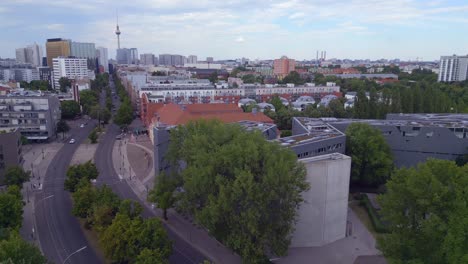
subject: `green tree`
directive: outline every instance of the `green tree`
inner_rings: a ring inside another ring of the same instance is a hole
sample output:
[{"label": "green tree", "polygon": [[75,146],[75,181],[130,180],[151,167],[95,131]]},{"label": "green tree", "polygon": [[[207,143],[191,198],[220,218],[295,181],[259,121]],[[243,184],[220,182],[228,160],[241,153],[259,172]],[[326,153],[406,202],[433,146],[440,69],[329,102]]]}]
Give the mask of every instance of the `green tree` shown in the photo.
[{"label": "green tree", "polygon": [[330,110],[332,118],[333,117],[339,118],[343,118],[347,117],[347,113],[344,107],[344,100],[342,99],[335,99],[331,101],[330,102],[327,108]]},{"label": "green tree", "polygon": [[5,229],[9,229],[18,230],[21,226],[22,222],[23,206],[21,194],[17,186],[10,186],[7,191],[0,192],[0,230]]},{"label": "green tree", "polygon": [[80,106],[77,102],[72,100],[67,100],[69,101],[62,101],[61,104],[61,114],[63,119],[72,119],[79,115],[80,113]]},{"label": "green tree", "polygon": [[257,79],[255,75],[251,74],[247,74],[243,76],[242,75],[242,79],[244,83],[253,83],[257,82]]},{"label": "green tree", "polygon": [[48,263],[47,259],[43,256],[38,248],[31,244],[23,240],[18,233],[14,232],[10,234],[8,239],[4,240],[0,240],[0,263],[17,263],[40,264],[44,264]]},{"label": "green tree", "polygon": [[22,167],[18,166],[10,166],[12,167],[8,167],[5,173],[5,183],[9,186],[16,185],[20,188],[22,188],[23,183],[29,180],[30,176],[30,172],[28,172],[24,171]]},{"label": "green tree", "polygon": [[99,124],[102,120],[104,123],[108,123],[111,117],[111,113],[110,112],[107,108],[103,108],[98,105],[95,105],[91,107],[89,114],[92,118],[98,120]]},{"label": "green tree", "polygon": [[81,178],[79,182],[76,187],[76,192],[72,193],[73,203],[72,214],[78,217],[84,218],[88,217],[91,211],[92,206],[96,199],[96,194],[94,189],[89,181],[85,178]]},{"label": "green tree", "polygon": [[300,76],[298,72],[294,71],[293,71],[288,74],[288,75],[283,78],[282,83],[286,84],[288,83],[292,83],[297,85],[301,85],[305,83],[305,82]]},{"label": "green tree", "polygon": [[[249,132],[237,125],[231,124],[225,125],[216,120],[195,122],[177,128],[171,131],[171,139],[167,156],[173,171],[181,180],[181,187],[184,191],[177,194],[177,209],[193,215],[198,223],[204,226],[219,240],[240,254],[244,259],[254,263],[264,259],[264,250],[268,248],[273,254],[282,255],[286,253],[289,243],[297,208],[302,200],[301,195],[309,186],[305,180],[305,169],[291,150],[282,147],[278,144],[266,141],[260,132]],[[183,160],[185,169],[181,168]]]},{"label": "green tree", "polygon": [[352,158],[351,178],[352,182],[357,184],[376,187],[386,182],[387,179],[390,175],[393,168],[393,161],[390,149],[383,136],[379,130],[372,128],[369,124],[363,123],[352,123],[346,130],[346,154]]},{"label": "green tree", "polygon": [[91,108],[99,103],[98,102],[98,93],[92,90],[84,90],[80,92],[80,104],[82,105],[82,109],[84,114],[89,114]]},{"label": "green tree", "polygon": [[96,144],[97,142],[97,138],[98,138],[96,129],[93,129],[91,133],[90,133],[88,137],[91,142],[91,144]]},{"label": "green tree", "polygon": [[100,238],[100,242],[104,250],[105,255],[114,262],[132,262],[136,260],[142,250],[146,249],[159,251],[159,252],[166,261],[171,253],[171,243],[159,219],[153,218],[144,220],[140,217],[130,218],[127,214],[118,213],[112,222],[112,223],[102,234]]},{"label": "green tree", "polygon": [[118,110],[114,119],[114,122],[121,127],[129,125],[132,122],[133,118],[133,110],[130,102],[128,98],[125,98],[123,102],[120,106]]},{"label": "green tree", "polygon": [[85,178],[87,182],[98,177],[99,173],[95,164],[90,161],[88,161],[88,162],[76,165],[70,166],[68,170],[67,171],[66,178],[64,184],[65,190],[72,192],[72,193],[76,191],[77,186],[81,179]]},{"label": "green tree", "polygon": [[170,263],[168,261],[159,250],[152,250],[145,248],[140,253],[137,257],[135,263],[136,264],[166,264]]},{"label": "green tree", "polygon": [[62,133],[62,137],[65,138],[65,133],[69,131],[70,129],[70,128],[68,124],[65,120],[61,119],[57,124],[56,132],[58,133]]},{"label": "green tree", "polygon": [[62,77],[59,79],[60,91],[63,92],[67,92],[67,88],[71,87],[71,80],[66,77]]},{"label": "green tree", "polygon": [[460,167],[456,166],[454,162],[442,160],[430,160],[425,163],[420,164],[415,168],[397,170],[387,183],[387,192],[378,198],[382,207],[381,213],[389,225],[391,233],[378,239],[379,245],[387,259],[393,263],[425,263],[429,264],[448,263],[452,264],[459,263],[465,263],[468,259],[468,207],[468,198],[467,194],[468,188],[468,166]]},{"label": "green tree", "polygon": [[271,99],[269,103],[273,105],[275,107],[275,111],[278,111],[286,107],[283,104],[283,103],[280,98],[279,95],[275,94]]},{"label": "green tree", "polygon": [[357,93],[354,106],[354,117],[362,119],[368,118],[369,116],[369,101],[363,89],[360,89]]},{"label": "green tree", "polygon": [[107,227],[111,225],[112,221],[119,210],[119,206],[121,205],[121,200],[112,190],[109,186],[105,185],[96,189],[95,196],[96,198],[94,204],[92,205],[91,212],[88,216],[88,221],[93,227],[96,230],[100,233],[104,231]]},{"label": "green tree", "polygon": [[208,77],[210,78],[208,78],[210,82],[215,83],[218,81],[218,73],[219,72],[215,71]]},{"label": "green tree", "polygon": [[143,208],[138,202],[128,199],[126,199],[120,202],[119,211],[120,213],[125,215],[132,219],[139,217],[143,210]]},{"label": "green tree", "polygon": [[163,218],[167,221],[167,209],[172,208],[175,201],[175,197],[174,193],[177,186],[177,181],[173,175],[173,177],[169,176],[162,172],[157,178],[153,189],[149,193],[148,197],[148,201],[152,202],[157,204],[158,208],[163,209]]}]

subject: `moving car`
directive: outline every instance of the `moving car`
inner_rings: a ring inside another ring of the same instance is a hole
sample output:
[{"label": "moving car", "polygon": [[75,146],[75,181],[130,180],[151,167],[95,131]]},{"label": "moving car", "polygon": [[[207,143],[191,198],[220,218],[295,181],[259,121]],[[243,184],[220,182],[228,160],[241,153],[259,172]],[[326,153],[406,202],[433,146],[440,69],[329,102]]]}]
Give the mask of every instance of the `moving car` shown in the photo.
[{"label": "moving car", "polygon": [[117,135],[116,138],[116,140],[118,140],[122,139],[122,135]]},{"label": "moving car", "polygon": [[86,125],[82,124],[81,123],[80,128],[84,128],[84,126]]},{"label": "moving car", "polygon": [[74,144],[75,143],[75,139],[71,139],[69,142],[69,144]]}]

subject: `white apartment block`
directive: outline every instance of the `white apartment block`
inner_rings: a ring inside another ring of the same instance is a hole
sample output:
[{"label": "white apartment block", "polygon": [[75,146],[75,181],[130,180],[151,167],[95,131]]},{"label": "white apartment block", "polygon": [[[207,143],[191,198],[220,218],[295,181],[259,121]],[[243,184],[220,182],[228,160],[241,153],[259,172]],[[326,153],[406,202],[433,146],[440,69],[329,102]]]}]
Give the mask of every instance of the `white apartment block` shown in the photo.
[{"label": "white apartment block", "polygon": [[468,74],[468,56],[458,56],[455,55],[451,56],[441,56],[440,62],[440,66],[438,78],[438,82],[445,82],[462,81],[467,80]]},{"label": "white apartment block", "polygon": [[88,78],[87,59],[73,58],[66,58],[60,57],[53,59],[53,83],[55,89],[59,89],[60,85],[59,86],[59,81],[61,77],[66,77],[70,79],[77,79]]}]

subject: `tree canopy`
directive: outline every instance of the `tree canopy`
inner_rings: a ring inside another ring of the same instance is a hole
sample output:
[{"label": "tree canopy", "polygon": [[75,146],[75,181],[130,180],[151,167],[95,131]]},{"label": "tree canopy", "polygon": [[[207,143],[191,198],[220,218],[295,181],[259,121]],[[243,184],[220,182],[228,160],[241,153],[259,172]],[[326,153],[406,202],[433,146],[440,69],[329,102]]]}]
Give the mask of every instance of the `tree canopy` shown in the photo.
[{"label": "tree canopy", "polygon": [[99,121],[103,121],[104,123],[108,123],[111,117],[111,112],[106,108],[104,108],[96,104],[97,105],[92,106],[89,112],[90,117]]},{"label": "tree canopy", "polygon": [[15,230],[19,230],[22,224],[23,205],[22,201],[22,197],[18,186],[15,185],[8,187],[7,191],[0,192],[0,230],[10,229]]},{"label": "tree canopy", "polygon": [[20,188],[22,188],[23,183],[29,180],[30,176],[30,172],[26,172],[22,167],[18,166],[10,166],[12,167],[8,167],[5,173],[5,183],[9,186],[16,185]]},{"label": "tree canopy", "polygon": [[65,92],[68,90],[66,89],[71,87],[71,80],[66,77],[61,77],[59,80],[60,90],[61,92]]},{"label": "tree canopy", "polygon": [[68,124],[65,120],[61,119],[57,124],[56,132],[58,133],[62,133],[63,138],[64,136],[64,134],[70,130],[70,128]]},{"label": "tree canopy", "polygon": [[234,124],[223,124],[215,120],[210,121],[200,121],[178,127],[171,131],[171,142],[167,156],[175,177],[182,179],[179,186],[185,191],[176,193],[177,207],[183,212],[194,215],[196,221],[205,227],[219,240],[239,253],[243,258],[252,262],[258,262],[264,258],[264,250],[268,248],[277,255],[284,255],[287,250],[296,214],[296,209],[302,200],[301,195],[309,186],[305,179],[305,167],[297,162],[297,156],[290,150],[282,147],[278,144],[266,141],[260,132],[249,132]]},{"label": "tree canopy", "polygon": [[17,232],[11,232],[8,238],[0,241],[0,263],[14,263],[43,264],[48,263],[47,259],[43,256],[38,248],[31,244],[23,240]]},{"label": "tree canopy", "polygon": [[89,182],[90,180],[95,179],[98,177],[99,173],[95,164],[90,161],[87,162],[82,164],[73,165],[68,168],[66,175],[67,176],[64,183],[65,189],[71,192],[75,192],[79,183],[81,179],[84,179]]},{"label": "tree canopy", "polygon": [[118,110],[115,116],[114,121],[117,125],[121,126],[121,127],[129,125],[132,122],[133,118],[133,109],[131,105],[130,100],[126,97],[123,101]]},{"label": "tree canopy", "polygon": [[98,104],[98,100],[99,96],[95,91],[91,90],[84,90],[80,92],[80,104],[82,105],[83,113],[88,115],[92,107],[93,106]]},{"label": "tree canopy", "polygon": [[61,104],[61,114],[63,119],[72,119],[79,115],[80,113],[80,106],[77,101],[72,100],[68,100],[66,101],[62,101]]},{"label": "tree canopy", "polygon": [[430,160],[419,165],[415,168],[397,170],[387,183],[387,192],[379,197],[383,217],[389,224],[391,233],[381,237],[379,241],[380,247],[387,259],[394,263],[411,263],[432,264],[447,263],[452,264],[467,263],[468,255],[468,166],[458,167],[453,161],[439,160]]},{"label": "tree canopy", "polygon": [[346,154],[352,158],[351,175],[351,181],[356,184],[367,186],[372,186],[376,187],[386,182],[390,175],[393,168],[393,161],[390,149],[382,134],[379,130],[372,128],[369,124],[363,123],[351,123],[346,130]]}]

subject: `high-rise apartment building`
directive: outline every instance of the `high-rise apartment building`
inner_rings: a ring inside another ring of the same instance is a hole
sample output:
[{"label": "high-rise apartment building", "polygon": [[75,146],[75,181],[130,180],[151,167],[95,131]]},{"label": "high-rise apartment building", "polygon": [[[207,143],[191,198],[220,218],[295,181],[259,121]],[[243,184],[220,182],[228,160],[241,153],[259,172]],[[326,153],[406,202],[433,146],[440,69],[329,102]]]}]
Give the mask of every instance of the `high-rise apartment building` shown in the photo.
[{"label": "high-rise apartment building", "polygon": [[189,55],[187,58],[187,63],[192,64],[196,64],[198,63],[197,56],[193,55]]},{"label": "high-rise apartment building", "polygon": [[42,49],[39,45],[35,44],[27,46],[26,48],[20,48],[16,49],[16,61],[20,63],[28,63],[34,66],[41,66],[42,62]]},{"label": "high-rise apartment building", "polygon": [[59,38],[55,38],[53,39],[48,39],[46,43],[47,62],[47,66],[52,67],[53,67],[53,63],[52,62],[53,58],[62,57],[67,57],[71,55],[70,42],[71,41]]},{"label": "high-rise apartment building", "polygon": [[441,56],[440,63],[440,67],[438,79],[439,82],[447,82],[462,81],[467,80],[468,76],[468,56],[460,56],[455,55],[451,56]]},{"label": "high-rise apartment building", "polygon": [[107,48],[101,47],[97,47],[96,52],[99,66],[102,66],[104,70],[104,72],[109,72],[108,52]]},{"label": "high-rise apartment building", "polygon": [[181,55],[162,54],[160,54],[159,57],[159,63],[160,65],[175,66],[180,66],[184,65],[185,61],[185,57]]},{"label": "high-rise apartment building", "polygon": [[281,79],[283,78],[291,72],[295,70],[295,61],[296,60],[292,59],[287,58],[289,57],[283,56],[279,59],[275,59],[274,62],[274,66],[273,73],[276,75]]},{"label": "high-rise apartment building", "polygon": [[116,58],[117,63],[120,64],[130,64],[130,53],[129,49],[125,48],[119,48],[121,49],[117,49]]},{"label": "high-rise apartment building", "polygon": [[155,55],[150,53],[145,53],[147,54],[141,54],[140,57],[140,63],[144,65],[155,65]]},{"label": "high-rise apartment building", "polygon": [[79,58],[70,58],[61,57],[53,59],[53,80],[54,80],[53,84],[55,89],[58,89],[60,86],[59,81],[61,77],[66,77],[70,79],[75,79],[88,78],[87,59]]},{"label": "high-rise apartment building", "polygon": [[129,50],[129,54],[130,64],[138,64],[138,58],[139,60],[138,52],[137,48],[130,48]]}]

